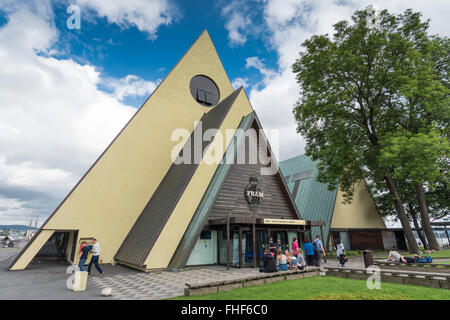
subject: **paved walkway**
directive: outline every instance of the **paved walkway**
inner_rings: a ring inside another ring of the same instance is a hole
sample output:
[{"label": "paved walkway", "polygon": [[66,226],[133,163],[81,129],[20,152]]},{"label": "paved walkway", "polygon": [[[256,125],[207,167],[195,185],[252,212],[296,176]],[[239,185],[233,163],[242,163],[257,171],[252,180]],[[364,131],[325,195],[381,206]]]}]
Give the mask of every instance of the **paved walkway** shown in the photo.
[{"label": "paved walkway", "polygon": [[1,262],[6,263],[10,263],[19,252],[22,249],[20,248],[0,248],[0,264]]},{"label": "paved walkway", "polygon": [[112,298],[124,300],[157,300],[180,296],[184,295],[185,283],[218,281],[225,280],[230,280],[260,273],[258,269],[232,269],[227,271],[225,267],[217,266],[210,267],[194,268],[191,270],[176,272],[138,273],[130,275],[120,275],[99,277],[90,279],[94,284],[102,289],[108,287],[113,289],[113,294]]}]

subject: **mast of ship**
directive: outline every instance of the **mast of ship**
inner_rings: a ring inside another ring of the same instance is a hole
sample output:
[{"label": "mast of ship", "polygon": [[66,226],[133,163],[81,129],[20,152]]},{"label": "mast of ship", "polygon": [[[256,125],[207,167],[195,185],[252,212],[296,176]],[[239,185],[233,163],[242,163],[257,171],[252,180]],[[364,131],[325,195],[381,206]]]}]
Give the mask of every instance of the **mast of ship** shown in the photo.
[{"label": "mast of ship", "polygon": [[29,225],[28,226],[26,234],[26,240],[28,241],[30,238],[31,228],[33,220],[33,213],[32,213]]}]

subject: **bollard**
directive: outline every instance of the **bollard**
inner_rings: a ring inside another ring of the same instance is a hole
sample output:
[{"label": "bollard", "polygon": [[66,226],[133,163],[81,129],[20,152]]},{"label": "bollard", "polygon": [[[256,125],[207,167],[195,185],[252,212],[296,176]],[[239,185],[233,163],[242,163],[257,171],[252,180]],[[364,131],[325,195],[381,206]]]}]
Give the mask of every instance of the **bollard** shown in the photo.
[{"label": "bollard", "polygon": [[364,250],[363,252],[363,256],[365,268],[367,268],[372,265],[373,265],[373,258],[372,251],[370,250]]}]

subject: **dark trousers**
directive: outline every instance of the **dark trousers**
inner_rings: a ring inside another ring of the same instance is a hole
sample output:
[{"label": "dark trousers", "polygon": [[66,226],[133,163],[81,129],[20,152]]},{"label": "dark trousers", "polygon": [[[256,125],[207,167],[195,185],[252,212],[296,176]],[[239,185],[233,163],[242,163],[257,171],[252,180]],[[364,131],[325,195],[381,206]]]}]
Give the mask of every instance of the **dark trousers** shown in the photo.
[{"label": "dark trousers", "polygon": [[339,258],[339,263],[343,268],[345,264],[345,255],[341,254],[340,256],[339,254],[338,260]]},{"label": "dark trousers", "polygon": [[306,262],[307,266],[314,266],[315,262],[314,259],[314,255],[306,255]]},{"label": "dark trousers", "polygon": [[93,264],[94,264],[96,269],[97,269],[100,274],[104,272],[103,271],[99,265],[99,256],[92,256],[92,257],[89,264],[88,269],[88,273],[90,276],[92,265]]},{"label": "dark trousers", "polygon": [[321,265],[322,256],[321,252],[317,252],[317,250],[314,254],[315,266],[320,267]]},{"label": "dark trousers", "polygon": [[87,259],[80,259],[78,267],[79,267],[80,271],[85,271],[84,269],[84,265]]}]

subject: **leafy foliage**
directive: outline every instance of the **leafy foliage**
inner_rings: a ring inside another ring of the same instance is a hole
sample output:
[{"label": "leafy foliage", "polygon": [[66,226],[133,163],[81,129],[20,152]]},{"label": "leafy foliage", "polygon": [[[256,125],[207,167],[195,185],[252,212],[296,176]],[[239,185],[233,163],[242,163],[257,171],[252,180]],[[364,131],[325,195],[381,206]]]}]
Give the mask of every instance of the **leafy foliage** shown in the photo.
[{"label": "leafy foliage", "polygon": [[449,39],[427,35],[428,21],[421,21],[421,15],[408,10],[398,15],[393,15],[384,9],[376,17],[366,9],[353,13],[352,22],[342,21],[334,25],[335,32],[332,37],[328,35],[316,35],[302,43],[305,49],[292,67],[300,87],[301,96],[294,109],[298,132],[304,136],[307,142],[306,154],[319,161],[319,181],[328,183],[330,189],[334,188],[338,182],[346,197],[347,202],[351,201],[355,183],[365,178],[382,198],[393,201],[398,195],[388,194],[384,179],[386,172],[391,172],[396,183],[407,181],[407,186],[427,183],[428,191],[439,190],[434,197],[440,197],[448,184],[448,157],[449,153],[448,128],[450,113],[448,77]]}]

